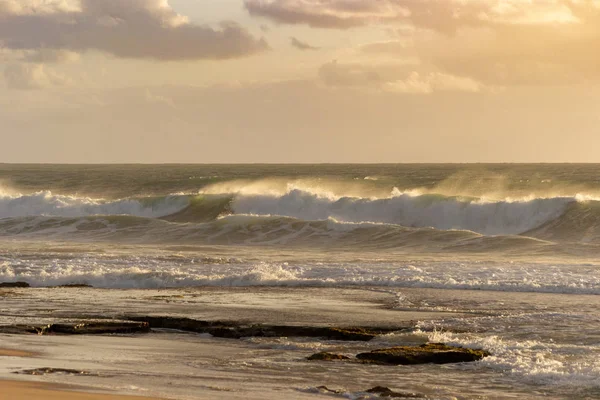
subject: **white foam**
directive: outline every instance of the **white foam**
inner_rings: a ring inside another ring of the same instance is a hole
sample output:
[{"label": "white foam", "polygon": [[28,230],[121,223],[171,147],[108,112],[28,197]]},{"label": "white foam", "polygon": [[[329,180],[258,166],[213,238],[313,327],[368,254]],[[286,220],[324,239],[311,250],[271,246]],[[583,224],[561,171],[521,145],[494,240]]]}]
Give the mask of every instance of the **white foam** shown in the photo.
[{"label": "white foam", "polygon": [[74,283],[84,283],[103,288],[149,288],[207,286],[223,287],[234,286],[242,287],[253,286],[342,286],[400,288],[427,288],[522,292],[585,294],[600,294],[600,269],[597,265],[583,266],[575,264],[549,265],[530,263],[514,264],[499,263],[487,265],[483,263],[415,261],[408,263],[387,261],[375,262],[361,261],[357,264],[344,262],[310,261],[299,262],[247,261],[237,259],[233,262],[215,264],[209,260],[192,256],[182,256],[172,260],[149,256],[123,256],[113,257],[100,254],[91,254],[60,259],[50,257],[30,260],[23,256],[10,254],[0,258],[0,281],[26,281],[35,286],[50,286]]},{"label": "white foam", "polygon": [[435,331],[437,332],[422,332],[432,342],[441,342],[458,346],[488,350],[492,355],[477,363],[477,368],[487,368],[509,374],[521,381],[529,384],[565,387],[595,389],[600,388],[600,361],[593,352],[589,352],[589,346],[584,345],[564,344],[534,340],[519,340],[505,339],[499,336],[468,333],[462,334]]},{"label": "white foam", "polygon": [[559,198],[493,202],[476,199],[464,199],[430,195],[417,195],[405,193],[398,193],[388,198],[366,198],[344,197],[340,198],[294,189],[283,195],[238,195],[233,204],[235,212],[244,214],[288,216],[305,220],[325,220],[332,218],[341,222],[370,222],[395,224],[410,227],[431,227],[444,230],[456,229],[467,230],[489,235],[518,234],[535,228],[563,214],[568,204],[577,201],[573,198]]}]

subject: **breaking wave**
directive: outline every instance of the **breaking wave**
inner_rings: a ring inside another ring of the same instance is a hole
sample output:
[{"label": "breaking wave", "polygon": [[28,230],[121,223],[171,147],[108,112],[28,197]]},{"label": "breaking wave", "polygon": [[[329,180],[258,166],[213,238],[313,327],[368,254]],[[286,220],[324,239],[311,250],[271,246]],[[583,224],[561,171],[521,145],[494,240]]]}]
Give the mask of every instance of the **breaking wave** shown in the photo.
[{"label": "breaking wave", "polygon": [[497,247],[513,247],[517,245],[542,246],[549,241],[570,241],[589,242],[600,235],[600,202],[582,197],[558,197],[495,201],[490,199],[432,194],[405,193],[396,190],[386,197],[341,197],[326,193],[290,188],[286,193],[247,193],[175,194],[159,197],[144,197],[110,200],[55,194],[49,191],[27,194],[0,194],[0,236],[18,235],[51,236],[62,238],[116,239],[143,242],[183,242],[206,241],[212,243],[281,244],[330,244],[336,241],[358,244],[365,243],[374,246],[396,246],[441,243],[440,248],[454,246],[463,250],[471,248],[489,249],[491,239]]},{"label": "breaking wave", "polygon": [[0,194],[0,218],[8,218],[37,216],[79,217],[97,215],[128,215],[152,218],[168,215],[185,208],[189,203],[187,196],[177,195],[162,197],[155,197],[135,199],[125,199],[114,201],[56,194],[49,191],[44,191],[26,195],[17,194],[17,195]]}]

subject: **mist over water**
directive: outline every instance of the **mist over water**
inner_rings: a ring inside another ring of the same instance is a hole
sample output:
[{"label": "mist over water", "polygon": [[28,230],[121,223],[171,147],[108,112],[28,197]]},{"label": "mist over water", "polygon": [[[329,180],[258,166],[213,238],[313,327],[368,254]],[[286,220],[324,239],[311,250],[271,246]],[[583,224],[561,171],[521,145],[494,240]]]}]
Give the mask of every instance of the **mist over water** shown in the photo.
[{"label": "mist over water", "polygon": [[[600,220],[600,186],[594,165],[462,165],[398,165],[208,166],[21,166],[3,165],[0,170],[0,235],[17,235],[78,240],[112,240],[157,243],[187,242],[220,244],[225,236],[228,244],[268,244],[345,246],[358,243],[375,248],[382,246],[428,245],[444,236],[446,248],[466,247],[464,241],[480,235],[489,237],[485,246],[493,251],[495,241],[499,249],[507,249],[507,236],[520,236],[511,240],[517,248],[530,244],[533,250],[540,246],[540,240],[549,245],[564,241],[579,249],[582,243],[589,244],[596,238]],[[593,254],[596,246],[589,246],[586,250]]]}]

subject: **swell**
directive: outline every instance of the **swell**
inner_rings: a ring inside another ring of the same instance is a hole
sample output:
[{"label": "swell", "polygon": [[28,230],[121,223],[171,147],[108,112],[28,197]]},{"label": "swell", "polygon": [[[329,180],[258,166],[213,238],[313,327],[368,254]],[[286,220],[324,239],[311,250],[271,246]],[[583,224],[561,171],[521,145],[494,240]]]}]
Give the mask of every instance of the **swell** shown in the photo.
[{"label": "swell", "polygon": [[109,201],[105,200],[53,194],[47,191],[26,195],[0,195],[0,236],[25,235],[90,239],[123,238],[134,241],[167,242],[201,240],[206,242],[249,243],[333,243],[337,241],[375,246],[398,246],[438,242],[444,242],[446,246],[464,247],[467,238],[467,248],[477,241],[480,248],[509,247],[526,243],[537,245],[544,241],[591,242],[600,236],[600,202],[576,197],[562,197],[496,201],[474,198],[428,194],[420,195],[396,192],[385,198],[340,197],[304,190],[292,189],[282,194],[225,194],[173,195],[158,197],[142,197]]},{"label": "swell", "polygon": [[357,223],[364,222],[385,223],[417,228],[430,227],[442,230],[467,230],[486,235],[512,235],[528,231],[562,215],[570,203],[577,201],[573,198],[556,198],[515,201],[506,200],[498,201],[491,201],[475,198],[450,197],[441,195],[429,194],[419,195],[397,192],[386,198],[331,197],[299,190],[292,190],[281,196],[268,195],[256,196],[237,196],[231,205],[236,213],[260,215],[276,215],[287,216],[305,220],[322,220],[333,218],[339,221]]},{"label": "swell", "polygon": [[306,221],[288,217],[241,215],[232,215],[203,223],[177,223],[164,220],[131,216],[95,216],[75,218],[55,217],[24,217],[0,220],[0,236],[62,241],[111,242],[138,244],[183,245],[208,245],[277,246],[285,247],[338,248],[353,250],[382,250],[389,249],[419,252],[472,252],[515,251],[522,250],[540,253],[551,250],[552,243],[522,236],[500,236],[488,237],[469,231],[451,230],[447,231],[428,228],[411,228],[390,224],[362,223],[345,223],[330,219],[322,221]]},{"label": "swell", "polygon": [[582,201],[569,204],[565,213],[558,218],[549,221],[523,234],[525,235],[537,237],[545,240],[590,243],[597,242],[600,237],[600,201]]}]

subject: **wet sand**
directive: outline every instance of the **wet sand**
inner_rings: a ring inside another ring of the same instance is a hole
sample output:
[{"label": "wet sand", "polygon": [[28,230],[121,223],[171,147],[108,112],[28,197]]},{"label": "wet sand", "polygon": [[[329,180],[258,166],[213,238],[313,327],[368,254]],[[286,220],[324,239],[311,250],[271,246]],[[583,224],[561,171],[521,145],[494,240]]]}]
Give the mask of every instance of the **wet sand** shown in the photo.
[{"label": "wet sand", "polygon": [[82,390],[79,388],[62,385],[49,384],[36,382],[10,381],[6,381],[0,380],[0,400],[33,400],[37,399],[52,400],[151,400],[151,398],[146,397],[128,396],[80,392],[75,390]]},{"label": "wet sand", "polygon": [[[390,376],[381,377],[383,370],[357,365],[341,366],[306,363],[306,357],[320,350],[327,349],[357,353],[372,346],[385,346],[384,342],[352,342],[344,343],[316,338],[249,338],[237,340],[215,338],[209,335],[158,329],[148,334],[120,335],[30,335],[0,334],[2,346],[10,350],[0,363],[1,391],[0,400],[37,399],[59,399],[130,399],[103,393],[107,392],[187,400],[206,399],[251,400],[268,399],[311,400],[331,397],[328,393],[314,392],[319,385],[328,385],[354,392],[372,387],[376,383],[388,385],[397,378]],[[164,315],[210,320],[226,320],[252,324],[283,324],[293,326],[413,326],[415,321],[453,317],[461,314],[444,312],[425,312],[395,309],[395,292],[346,288],[195,288],[150,290],[110,290],[87,288],[31,288],[12,290],[17,295],[5,297],[3,306],[12,312],[0,315],[0,325],[22,324],[33,325],[56,323],[73,323],[88,315],[107,318],[128,315]],[[23,371],[38,368],[66,368],[87,373],[53,373],[30,376]],[[13,383],[15,373],[21,374],[18,379],[41,381],[45,383],[75,385],[70,387],[33,386],[22,383]],[[96,390],[103,395],[70,393],[72,387],[77,391]],[[16,357],[30,352],[37,355],[33,357]],[[65,390],[73,397],[64,397]]]},{"label": "wet sand", "polygon": [[[52,400],[152,400],[152,398],[146,397],[93,393],[88,392],[89,388],[80,387],[56,384],[51,384],[40,382],[22,381],[0,380],[0,400],[33,400],[37,399]],[[26,358],[40,356],[40,353],[11,349],[0,348],[0,357]]]},{"label": "wet sand", "polygon": [[32,357],[36,355],[36,353],[18,350],[12,349],[6,349],[0,348],[0,357]]}]

